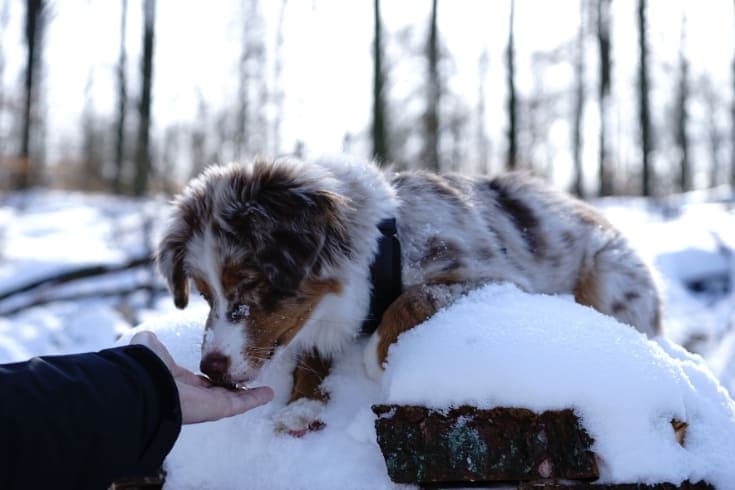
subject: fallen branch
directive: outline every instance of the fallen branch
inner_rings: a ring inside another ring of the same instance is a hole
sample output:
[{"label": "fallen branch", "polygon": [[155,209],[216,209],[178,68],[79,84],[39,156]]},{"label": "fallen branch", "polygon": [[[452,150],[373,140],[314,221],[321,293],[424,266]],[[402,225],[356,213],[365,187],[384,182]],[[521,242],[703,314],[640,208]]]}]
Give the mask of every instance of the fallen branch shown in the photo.
[{"label": "fallen branch", "polygon": [[126,296],[142,291],[151,294],[163,294],[168,291],[164,286],[160,285],[153,286],[146,284],[127,288],[123,288],[104,291],[94,291],[64,295],[36,298],[26,303],[5,309],[0,306],[0,316],[7,316],[16,314],[26,309],[57,302],[72,302],[95,298],[119,297]]},{"label": "fallen branch", "polygon": [[0,301],[6,300],[12,296],[28,292],[41,287],[51,287],[81,279],[93,277],[127,270],[143,266],[152,266],[153,262],[151,257],[147,255],[146,256],[133,258],[122,264],[112,265],[107,264],[90,266],[63,272],[39,279],[34,280],[21,286],[0,293]]}]

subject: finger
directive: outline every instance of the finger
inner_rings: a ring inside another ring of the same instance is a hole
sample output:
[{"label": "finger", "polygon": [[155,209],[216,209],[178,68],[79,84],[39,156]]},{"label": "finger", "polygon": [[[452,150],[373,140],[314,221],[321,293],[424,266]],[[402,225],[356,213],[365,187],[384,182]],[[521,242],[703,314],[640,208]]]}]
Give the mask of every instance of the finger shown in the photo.
[{"label": "finger", "polygon": [[232,392],[220,387],[206,388],[198,388],[190,386],[179,385],[183,423],[196,423],[208,421],[213,421],[239,414],[268,402],[273,398],[273,390],[267,387],[260,387],[242,392]]},{"label": "finger", "polygon": [[152,332],[144,331],[137,334],[131,339],[131,343],[137,342],[148,347],[156,353],[166,365],[176,381],[180,381],[190,385],[204,387],[209,386],[200,377],[187,369],[177,364],[163,343]]},{"label": "finger", "polygon": [[223,417],[236,415],[265,404],[272,400],[274,396],[273,390],[269,387],[256,387],[246,391],[234,392],[227,392],[226,395],[230,401],[229,407]]}]

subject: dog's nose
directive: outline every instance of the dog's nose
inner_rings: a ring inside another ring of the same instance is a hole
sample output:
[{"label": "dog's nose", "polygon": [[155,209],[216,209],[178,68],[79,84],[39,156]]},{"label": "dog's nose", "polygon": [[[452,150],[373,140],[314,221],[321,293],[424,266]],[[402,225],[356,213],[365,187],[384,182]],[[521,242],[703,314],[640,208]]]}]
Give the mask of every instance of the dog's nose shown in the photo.
[{"label": "dog's nose", "polygon": [[205,355],[200,362],[200,370],[209,377],[214,380],[222,380],[225,376],[229,367],[229,358],[218,352],[213,352]]}]

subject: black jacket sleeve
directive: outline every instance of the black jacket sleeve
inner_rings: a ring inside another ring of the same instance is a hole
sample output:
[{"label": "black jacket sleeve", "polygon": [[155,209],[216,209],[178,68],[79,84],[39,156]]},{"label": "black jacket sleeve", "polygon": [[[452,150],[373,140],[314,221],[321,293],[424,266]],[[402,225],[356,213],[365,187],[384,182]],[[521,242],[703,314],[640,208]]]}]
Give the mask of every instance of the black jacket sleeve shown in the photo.
[{"label": "black jacket sleeve", "polygon": [[105,489],[115,479],[122,477],[154,475],[178,436],[182,423],[177,389],[169,371],[157,355],[144,346],[130,345],[92,353],[34,358],[24,363],[0,365],[0,488],[74,488]]}]

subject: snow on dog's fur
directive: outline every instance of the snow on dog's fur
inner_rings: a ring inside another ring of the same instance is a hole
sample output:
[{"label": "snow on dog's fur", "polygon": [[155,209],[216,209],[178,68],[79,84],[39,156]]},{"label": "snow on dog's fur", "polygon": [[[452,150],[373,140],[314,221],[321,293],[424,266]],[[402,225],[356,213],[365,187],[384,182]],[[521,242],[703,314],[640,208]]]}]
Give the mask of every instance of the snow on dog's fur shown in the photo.
[{"label": "snow on dog's fur", "polygon": [[250,381],[279,347],[288,345],[299,357],[290,402],[277,419],[278,428],[298,434],[319,427],[319,414],[329,396],[319,386],[329,370],[332,357],[358,336],[370,304],[370,268],[380,235],[377,224],[387,218],[396,218],[398,239],[401,245],[403,294],[388,308],[365,350],[366,367],[371,375],[379,376],[389,348],[401,333],[415,326],[465,292],[489,282],[512,282],[528,292],[573,294],[575,299],[653,336],[660,332],[659,299],[649,272],[618,231],[590,207],[523,174],[470,178],[457,175],[439,176],[425,172],[385,173],[371,163],[335,160],[303,161],[293,160],[261,161],[210,168],[190,183],[176,201],[173,219],[159,246],[158,263],[179,308],[187,306],[190,279],[211,306],[205,329],[200,368],[216,382],[227,384]]}]

